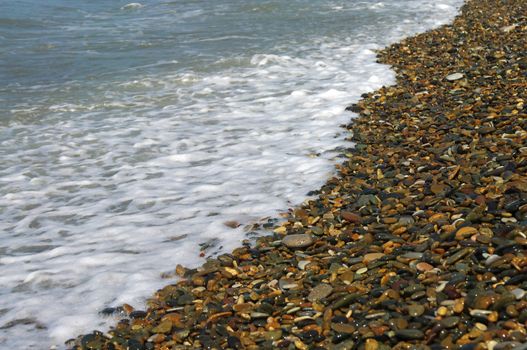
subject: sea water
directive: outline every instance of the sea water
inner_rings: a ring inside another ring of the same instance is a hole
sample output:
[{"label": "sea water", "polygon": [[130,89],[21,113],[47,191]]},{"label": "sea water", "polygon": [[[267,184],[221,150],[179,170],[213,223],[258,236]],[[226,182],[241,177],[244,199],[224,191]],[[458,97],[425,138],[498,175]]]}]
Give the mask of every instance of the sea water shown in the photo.
[{"label": "sea water", "polygon": [[264,222],[306,199],[308,191],[317,189],[333,172],[340,150],[353,146],[345,141],[346,133],[339,126],[354,116],[343,109],[360,98],[360,94],[394,83],[394,74],[387,66],[376,64],[375,50],[402,38],[451,21],[461,6],[462,0],[182,0],[144,0],[140,3],[99,0],[2,0],[0,10],[0,349],[62,348],[64,341],[82,332],[108,328],[115,320],[97,314],[103,308],[128,303],[141,309],[146,298],[163,285],[176,280],[170,274],[178,264],[196,268],[207,256],[231,250],[251,235],[246,226]]}]

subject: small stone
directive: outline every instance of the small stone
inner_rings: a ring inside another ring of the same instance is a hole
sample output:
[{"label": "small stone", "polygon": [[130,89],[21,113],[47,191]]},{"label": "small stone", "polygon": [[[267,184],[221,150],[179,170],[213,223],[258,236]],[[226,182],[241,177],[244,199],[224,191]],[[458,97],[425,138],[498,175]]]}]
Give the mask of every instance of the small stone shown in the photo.
[{"label": "small stone", "polygon": [[413,260],[417,259],[421,259],[423,255],[423,253],[419,252],[409,252],[402,255],[400,256],[403,258]]},{"label": "small stone", "polygon": [[344,323],[332,323],[331,328],[335,331],[339,333],[348,334],[350,334],[356,331],[357,329],[353,325]]},{"label": "small stone", "polygon": [[520,288],[515,288],[517,289],[513,289],[511,292],[515,297],[518,300],[522,299],[525,295],[526,294],[525,290],[524,290]]},{"label": "small stone", "polygon": [[494,302],[494,298],[488,295],[480,295],[475,298],[472,306],[476,309],[480,309],[487,310],[492,303]]},{"label": "small stone", "polygon": [[244,313],[250,312],[254,307],[255,306],[251,303],[238,303],[240,304],[236,304],[232,307],[235,312]]},{"label": "small stone", "polygon": [[185,274],[187,270],[187,269],[180,264],[177,264],[175,271],[178,276],[183,277]]},{"label": "small stone", "polygon": [[357,214],[350,212],[346,211],[342,211],[340,214],[342,218],[351,223],[360,223],[362,220],[361,216]]},{"label": "small stone", "polygon": [[417,317],[422,315],[424,313],[425,309],[423,305],[419,304],[412,304],[408,306],[408,314],[413,317]]},{"label": "small stone", "polygon": [[166,336],[162,334],[155,334],[153,335],[147,339],[147,342],[156,343],[156,344],[159,343],[163,342],[165,340]]},{"label": "small stone", "polygon": [[398,223],[405,226],[409,226],[414,224],[415,223],[415,219],[411,216],[407,215],[403,216],[401,216],[398,221]]},{"label": "small stone", "polygon": [[440,306],[437,310],[437,315],[440,316],[446,316],[448,312],[448,309],[444,306]]},{"label": "small stone", "polygon": [[172,329],[172,323],[170,320],[167,320],[163,321],[157,326],[152,329],[152,332],[155,333],[163,333],[161,334],[169,333]]},{"label": "small stone", "polygon": [[448,257],[445,261],[446,264],[449,265],[453,264],[473,252],[474,248],[468,247],[460,250]]},{"label": "small stone", "polygon": [[351,270],[347,270],[338,277],[343,281],[348,282],[350,283],[354,281],[355,273],[355,272]]},{"label": "small stone", "polygon": [[416,267],[418,271],[424,272],[432,270],[434,267],[431,265],[425,262],[420,262],[416,264]]},{"label": "small stone", "polygon": [[511,317],[515,318],[519,316],[519,312],[518,311],[514,305],[508,305],[505,310],[506,314],[510,317]]},{"label": "small stone", "polygon": [[366,338],[365,349],[366,350],[377,350],[379,349],[379,345],[378,341],[372,338],[368,338],[367,340]]},{"label": "small stone", "polygon": [[493,305],[493,309],[498,311],[504,308],[508,305],[514,303],[515,303],[516,298],[514,294],[510,293],[504,293],[497,299]]},{"label": "small stone", "polygon": [[451,81],[455,81],[463,78],[464,76],[464,74],[457,72],[455,73],[453,73],[446,76],[446,80]]},{"label": "small stone", "polygon": [[283,244],[289,248],[304,248],[309,246],[313,244],[315,242],[314,241],[311,235],[305,234],[291,234],[293,235],[288,235],[283,238],[282,240],[282,244]]},{"label": "small stone", "polygon": [[341,298],[336,301],[332,308],[334,309],[338,309],[338,308],[347,306],[354,301],[360,297],[360,295],[358,294],[349,294]]},{"label": "small stone", "polygon": [[450,316],[452,317],[447,317],[441,320],[440,322],[441,326],[445,327],[446,328],[452,328],[456,326],[460,321],[460,318],[456,316]]},{"label": "small stone", "polygon": [[416,329],[401,329],[395,331],[395,335],[399,338],[405,340],[412,340],[423,339],[424,335],[423,331]]},{"label": "small stone", "polygon": [[377,260],[381,258],[386,254],[382,253],[367,253],[369,254],[365,254],[363,258],[363,262],[364,264],[368,264],[373,261]]},{"label": "small stone", "polygon": [[478,231],[476,228],[468,226],[464,227],[463,227],[458,230],[455,235],[456,240],[462,240],[471,236],[477,233]]},{"label": "small stone", "polygon": [[357,275],[360,275],[366,273],[368,270],[368,268],[364,267],[359,269],[356,272]]},{"label": "small stone", "polygon": [[279,280],[279,288],[283,290],[297,289],[300,286],[292,279],[287,278],[283,278]]},{"label": "small stone", "polygon": [[453,307],[453,311],[456,313],[461,313],[464,309],[464,299],[462,298],[458,298],[460,299],[456,299],[454,304]]},{"label": "small stone", "polygon": [[268,340],[275,341],[281,338],[282,336],[282,330],[278,329],[278,330],[269,331],[264,333],[264,338]]},{"label": "small stone", "polygon": [[487,317],[487,320],[490,322],[497,322],[498,320],[499,315],[496,311],[492,311]]},{"label": "small stone", "polygon": [[488,310],[475,309],[471,309],[469,312],[471,316],[480,317],[486,317],[493,312]]},{"label": "small stone", "polygon": [[500,259],[500,256],[498,255],[493,254],[493,255],[488,256],[485,262],[485,265],[489,266],[496,261]]},{"label": "small stone", "polygon": [[487,326],[485,324],[478,322],[476,322],[474,326],[476,326],[474,327],[481,331],[485,331],[487,330]]},{"label": "small stone", "polygon": [[266,313],[262,312],[251,312],[250,315],[250,317],[254,319],[265,318],[269,317],[270,315]]},{"label": "small stone", "polygon": [[225,221],[223,224],[228,227],[231,228],[235,229],[236,228],[242,225],[239,222],[232,220],[228,221]]},{"label": "small stone", "polygon": [[333,290],[333,288],[331,285],[322,283],[318,285],[314,288],[311,291],[308,296],[308,300],[312,302],[325,298],[331,294]]}]

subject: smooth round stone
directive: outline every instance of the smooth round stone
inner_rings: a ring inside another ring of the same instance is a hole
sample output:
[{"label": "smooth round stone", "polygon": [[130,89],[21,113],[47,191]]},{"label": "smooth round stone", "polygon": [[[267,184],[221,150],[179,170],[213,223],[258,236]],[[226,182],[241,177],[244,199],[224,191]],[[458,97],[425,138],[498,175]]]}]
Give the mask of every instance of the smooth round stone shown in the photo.
[{"label": "smooth round stone", "polygon": [[510,317],[517,317],[519,316],[519,312],[518,311],[514,305],[507,305],[505,309],[506,314]]},{"label": "smooth round stone", "polygon": [[340,280],[347,282],[351,282],[350,283],[354,281],[355,272],[351,270],[348,270],[340,275],[339,276]]},{"label": "smooth round stone", "polygon": [[491,255],[486,259],[485,264],[485,265],[489,266],[490,265],[494,262],[498,260],[501,257],[498,255]]},{"label": "smooth round stone", "polygon": [[391,319],[388,321],[388,325],[393,329],[396,330],[406,329],[408,326],[408,322],[406,319],[402,318],[393,318],[395,319]]},{"label": "smooth round stone", "polygon": [[401,256],[402,258],[409,259],[418,259],[422,258],[423,254],[424,253],[418,252],[409,252],[402,255]]},{"label": "smooth round stone", "polygon": [[161,322],[158,326],[152,329],[152,332],[157,333],[168,333],[171,331],[172,327],[172,323],[170,320],[166,320],[166,321]]},{"label": "smooth round stone", "polygon": [[481,243],[486,244],[490,243],[492,238],[481,234],[477,234],[479,235],[476,235],[476,240]]},{"label": "smooth round stone", "polygon": [[476,309],[481,309],[485,310],[489,308],[490,305],[494,302],[494,298],[490,297],[492,296],[484,295],[483,295],[476,297],[474,300],[473,307]]},{"label": "smooth round stone", "polygon": [[423,339],[424,335],[423,331],[416,329],[401,329],[395,331],[395,335],[399,338],[406,340],[410,340]]},{"label": "smooth round stone", "polygon": [[309,246],[313,244],[315,242],[314,241],[311,235],[305,234],[291,234],[293,235],[288,235],[283,238],[282,240],[282,244],[283,244],[289,248],[304,248]]},{"label": "smooth round stone", "polygon": [[478,231],[476,228],[468,226],[464,227],[463,227],[458,230],[455,235],[456,240],[462,240],[467,238],[479,232]]},{"label": "smooth round stone", "polygon": [[270,316],[269,314],[260,312],[251,312],[250,315],[251,318],[255,319],[262,318],[266,318]]},{"label": "smooth round stone", "polygon": [[372,338],[368,338],[366,341],[365,346],[365,350],[377,350],[379,349],[379,345],[378,341]]},{"label": "smooth round stone", "polygon": [[360,215],[350,212],[346,211],[342,211],[341,213],[341,217],[347,221],[351,223],[360,223],[362,218],[361,217]]},{"label": "smooth round stone", "polygon": [[340,323],[332,323],[331,326],[331,328],[335,331],[339,333],[348,334],[350,334],[356,331],[356,329],[353,325]]},{"label": "smooth round stone", "polygon": [[516,298],[512,293],[504,293],[496,300],[493,306],[494,310],[500,310],[506,307],[506,306],[515,302]]},{"label": "smooth round stone", "polygon": [[453,317],[447,317],[441,320],[440,323],[443,327],[447,328],[451,328],[456,326],[460,321],[460,318],[456,316],[451,316]]},{"label": "smooth round stone", "polygon": [[279,288],[283,290],[294,289],[298,288],[298,284],[292,279],[284,278],[279,280]]},{"label": "smooth round stone", "polygon": [[316,235],[323,235],[324,232],[322,228],[317,226],[313,227],[312,226],[311,231]]},{"label": "smooth round stone", "polygon": [[425,262],[420,262],[416,264],[416,266],[417,270],[423,272],[432,270],[434,267],[431,265]]},{"label": "smooth round stone", "polygon": [[264,333],[264,339],[274,341],[280,339],[282,335],[282,330],[272,330],[274,331],[269,331]]},{"label": "smooth round stone", "polygon": [[419,304],[412,304],[408,306],[408,314],[413,317],[417,317],[422,315],[424,313],[425,309],[423,305]]},{"label": "smooth round stone", "polygon": [[357,275],[360,275],[366,273],[368,270],[368,268],[364,267],[359,269],[356,272]]},{"label": "smooth round stone", "polygon": [[518,300],[522,299],[525,295],[525,290],[524,290],[520,288],[517,288],[511,291],[511,292],[516,298]]},{"label": "smooth round stone", "polygon": [[414,224],[415,223],[415,219],[411,216],[401,216],[398,221],[398,223],[405,226],[409,226]]},{"label": "smooth round stone", "polygon": [[446,80],[451,81],[455,81],[463,78],[465,76],[461,73],[457,72],[455,73],[453,73],[446,76]]},{"label": "smooth round stone", "polygon": [[487,310],[475,309],[471,309],[469,312],[471,316],[480,317],[485,317],[492,313],[492,311]]},{"label": "smooth round stone", "polygon": [[325,298],[331,294],[333,290],[333,288],[331,285],[322,283],[318,285],[312,289],[308,296],[308,300],[312,302]]},{"label": "smooth round stone", "polygon": [[383,257],[386,254],[378,252],[380,253],[371,253],[365,254],[363,258],[363,262],[366,264],[368,264],[373,261],[377,260]]}]

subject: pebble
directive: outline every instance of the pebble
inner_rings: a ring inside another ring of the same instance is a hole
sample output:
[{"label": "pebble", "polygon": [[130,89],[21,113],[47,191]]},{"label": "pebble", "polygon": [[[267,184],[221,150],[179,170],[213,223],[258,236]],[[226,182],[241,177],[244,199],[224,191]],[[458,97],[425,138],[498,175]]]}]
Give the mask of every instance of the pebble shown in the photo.
[{"label": "pebble", "polygon": [[444,328],[452,328],[458,325],[460,321],[460,318],[456,316],[450,316],[452,317],[447,317],[441,320],[440,323]]},{"label": "pebble", "polygon": [[314,241],[311,235],[305,234],[292,234],[285,236],[282,240],[282,244],[283,244],[289,248],[304,248],[308,247],[314,243]]},{"label": "pebble", "polygon": [[163,321],[157,326],[152,329],[152,332],[157,333],[169,333],[172,329],[172,322],[168,320],[164,321]]},{"label": "pebble", "polygon": [[355,213],[350,212],[346,211],[342,211],[341,213],[341,217],[347,221],[353,223],[360,223],[361,221],[361,216]]},{"label": "pebble", "polygon": [[420,262],[416,264],[417,271],[418,270],[422,272],[429,271],[433,269],[434,267],[431,265],[425,262]]},{"label": "pebble", "polygon": [[377,340],[371,338],[367,338],[365,344],[365,350],[378,350],[379,348],[379,344]]},{"label": "pebble", "polygon": [[404,340],[410,340],[423,339],[424,335],[423,331],[416,329],[403,329],[399,330],[396,330],[395,333],[396,336]]},{"label": "pebble", "polygon": [[446,80],[451,81],[455,81],[463,78],[465,76],[461,73],[453,73],[446,76]]},{"label": "pebble", "polygon": [[323,299],[327,297],[332,293],[333,289],[332,285],[326,284],[320,284],[318,285],[312,289],[307,298],[308,300],[312,302],[317,301],[321,299]]},{"label": "pebble", "polygon": [[364,264],[368,264],[383,257],[386,254],[382,253],[369,253],[364,255],[363,262]]},{"label": "pebble", "polygon": [[410,316],[415,317],[421,316],[424,312],[425,311],[425,307],[423,305],[419,304],[412,304],[408,306],[408,313]]},{"label": "pebble", "polygon": [[462,240],[471,236],[479,232],[478,231],[476,228],[468,226],[460,228],[457,232],[456,231],[455,238],[458,240]]},{"label": "pebble", "polygon": [[520,288],[516,288],[511,291],[512,295],[513,294],[517,300],[521,300],[525,295],[526,294],[525,290],[524,290]]},{"label": "pebble", "polygon": [[351,334],[355,332],[356,331],[356,327],[352,326],[354,325],[338,323],[333,323],[331,326],[331,328],[335,331],[339,333],[347,334]]}]

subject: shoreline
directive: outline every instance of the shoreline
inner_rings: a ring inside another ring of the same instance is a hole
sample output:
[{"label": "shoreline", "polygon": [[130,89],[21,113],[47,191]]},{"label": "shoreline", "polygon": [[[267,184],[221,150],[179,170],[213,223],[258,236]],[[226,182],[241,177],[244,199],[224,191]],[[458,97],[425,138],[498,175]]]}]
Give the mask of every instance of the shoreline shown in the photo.
[{"label": "shoreline", "polygon": [[148,303],[148,311],[126,309],[129,319],[120,321],[107,335],[98,332],[81,336],[67,346],[88,349],[234,348],[360,349],[433,348],[499,349],[526,342],[527,300],[526,228],[527,224],[527,118],[524,106],[527,68],[526,46],[527,6],[520,1],[471,1],[466,2],[454,23],[408,38],[379,52],[380,62],[390,64],[397,74],[397,85],[376,90],[348,109],[361,114],[348,125],[356,145],[337,168],[338,173],[321,188],[319,197],[294,211],[272,236],[259,237],[255,247],[245,246],[211,260],[197,270],[177,269],[183,280],[160,290]]}]

